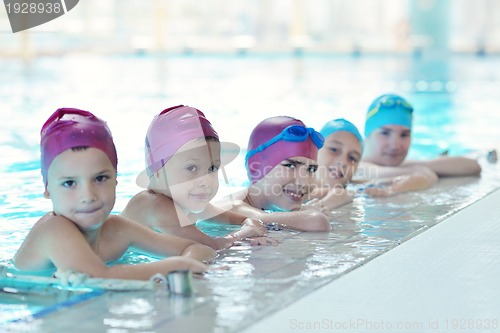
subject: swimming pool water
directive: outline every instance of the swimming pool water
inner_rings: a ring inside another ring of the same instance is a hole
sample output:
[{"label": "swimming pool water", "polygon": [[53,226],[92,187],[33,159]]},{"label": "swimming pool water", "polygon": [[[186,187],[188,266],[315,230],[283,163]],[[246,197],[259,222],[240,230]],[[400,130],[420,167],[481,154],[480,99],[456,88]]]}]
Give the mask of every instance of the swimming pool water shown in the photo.
[{"label": "swimming pool water", "polygon": [[[497,127],[500,123],[500,114],[496,111],[500,101],[495,89],[500,80],[500,59],[459,56],[443,60],[396,57],[352,57],[317,55],[298,57],[283,55],[259,56],[110,56],[73,55],[62,58],[41,58],[26,67],[16,59],[3,59],[0,63],[0,98],[2,102],[0,130],[0,239],[0,263],[11,258],[34,222],[51,208],[50,201],[42,198],[43,186],[39,170],[39,129],[47,117],[58,107],[77,107],[92,111],[107,121],[114,135],[119,157],[119,181],[115,211],[119,213],[130,197],[140,190],[135,184],[135,175],[143,169],[143,136],[152,117],[168,106],[185,104],[200,108],[212,122],[223,140],[235,142],[243,148],[253,126],[269,115],[291,115],[303,120],[309,126],[320,128],[325,121],[338,117],[348,118],[362,129],[363,113],[374,97],[382,93],[395,91],[405,95],[415,106],[415,133],[411,155],[417,158],[436,155],[444,150],[457,154],[498,146]],[[254,295],[251,286],[263,291],[266,283],[276,285],[275,299],[284,298],[284,303],[331,278],[343,273],[433,224],[495,188],[497,169],[485,171],[484,179],[492,180],[490,184],[472,179],[456,191],[451,186],[439,192],[414,193],[395,203],[359,198],[353,205],[331,213],[333,234],[315,236],[292,232],[272,233],[288,245],[270,249],[253,249],[247,246],[237,247],[223,254],[217,264],[235,267],[230,273],[215,273],[208,276],[208,283],[200,286],[202,292],[209,290],[217,296],[219,326],[230,327],[231,322],[243,323],[240,317],[248,312],[248,306],[236,306],[229,296],[239,291],[238,305]],[[226,168],[230,184],[221,183],[221,195],[243,187],[246,182],[242,154]],[[272,265],[293,264],[293,258],[303,258],[295,251],[315,250],[313,255],[304,259],[286,284],[273,275]],[[133,263],[152,259],[136,254],[129,254],[122,260]],[[203,225],[204,230],[217,235],[230,230]],[[272,253],[276,258],[285,257],[291,262],[277,263],[263,258]],[[264,300],[251,306],[265,306]],[[329,250],[333,243],[335,254]]]}]

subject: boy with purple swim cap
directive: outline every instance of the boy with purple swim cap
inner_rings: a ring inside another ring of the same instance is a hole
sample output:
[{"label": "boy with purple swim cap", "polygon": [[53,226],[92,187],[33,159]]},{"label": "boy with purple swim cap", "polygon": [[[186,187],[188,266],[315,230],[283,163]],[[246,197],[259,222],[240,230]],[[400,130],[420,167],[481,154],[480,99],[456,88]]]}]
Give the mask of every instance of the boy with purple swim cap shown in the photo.
[{"label": "boy with purple swim cap", "polygon": [[117,167],[117,156],[115,147],[110,130],[105,122],[87,111],[71,108],[60,108],[54,112],[50,118],[46,121],[41,130],[41,140],[40,144],[41,154],[41,171],[43,179],[45,185],[47,185],[47,172],[54,158],[67,149],[78,147],[93,147],[101,150],[107,155],[116,171]]},{"label": "boy with purple swim cap", "polygon": [[[147,190],[138,193],[131,199],[121,214],[150,228],[158,231],[192,239],[218,250],[232,246],[234,242],[247,237],[263,236],[266,232],[259,222],[214,206],[210,202],[216,194],[219,187],[218,170],[235,157],[240,150],[236,145],[218,141],[219,137],[212,125],[200,110],[185,105],[179,105],[164,110],[154,117],[147,131],[145,143],[145,155],[146,169],[137,178],[137,184]],[[224,237],[213,238],[204,233],[194,225],[199,220],[211,220],[218,222],[243,225],[241,229]],[[250,240],[255,244],[267,242],[265,238]],[[221,147],[234,154],[221,154]]]},{"label": "boy with purple swim cap", "polygon": [[306,127],[302,121],[288,116],[277,116],[268,118],[260,122],[253,130],[250,137],[245,161],[248,176],[251,183],[248,188],[238,193],[232,194],[229,199],[234,203],[232,210],[240,214],[261,220],[268,223],[268,228],[274,229],[287,228],[304,231],[315,231],[324,232],[330,229],[327,217],[315,208],[303,209],[302,203],[307,199],[317,166],[316,160],[319,148],[323,146],[323,137],[313,129]]},{"label": "boy with purple swim cap", "polygon": [[[155,274],[168,274],[171,270],[188,269],[201,273],[208,267],[199,261],[212,259],[216,254],[212,249],[192,241],[159,234],[125,218],[110,214],[115,203],[117,179],[117,156],[111,133],[105,122],[87,111],[71,108],[60,108],[44,124],[41,131],[41,168],[45,186],[44,196],[52,201],[53,211],[46,214],[35,223],[13,259],[14,266],[25,274],[36,274],[40,273],[50,275],[68,270],[86,274],[91,277],[133,279],[147,280]],[[157,261],[153,264],[121,265],[109,266],[105,264],[118,259],[132,246],[169,258]],[[182,257],[171,257],[183,253]]]}]

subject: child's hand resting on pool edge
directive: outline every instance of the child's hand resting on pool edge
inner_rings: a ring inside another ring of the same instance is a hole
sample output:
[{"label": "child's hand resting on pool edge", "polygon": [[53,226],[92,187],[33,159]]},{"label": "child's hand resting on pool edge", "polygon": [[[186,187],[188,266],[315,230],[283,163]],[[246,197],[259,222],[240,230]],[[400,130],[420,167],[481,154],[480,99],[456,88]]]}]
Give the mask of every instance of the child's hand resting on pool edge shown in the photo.
[{"label": "child's hand resting on pool edge", "polygon": [[364,190],[365,195],[373,197],[389,197],[401,193],[412,191],[423,190],[428,188],[437,182],[438,178],[436,174],[430,170],[426,169],[422,171],[420,170],[411,174],[403,175],[387,179],[383,179],[374,183],[368,185]]},{"label": "child's hand resting on pool edge", "polygon": [[269,237],[249,237],[241,240],[249,243],[250,245],[255,246],[275,246],[281,243],[278,239],[273,238]]},{"label": "child's hand resting on pool edge", "polygon": [[233,233],[233,237],[239,242],[247,242],[251,245],[275,245],[279,244],[279,241],[273,238],[266,237],[267,231],[266,225],[262,221],[255,219],[250,218],[246,218],[242,223],[242,227],[238,232]]},{"label": "child's hand resting on pool edge", "polygon": [[247,218],[243,221],[242,226],[242,227],[239,233],[238,231],[238,236],[243,237],[250,237],[265,236],[267,233],[267,229],[263,223],[262,221],[255,219],[249,218]]}]

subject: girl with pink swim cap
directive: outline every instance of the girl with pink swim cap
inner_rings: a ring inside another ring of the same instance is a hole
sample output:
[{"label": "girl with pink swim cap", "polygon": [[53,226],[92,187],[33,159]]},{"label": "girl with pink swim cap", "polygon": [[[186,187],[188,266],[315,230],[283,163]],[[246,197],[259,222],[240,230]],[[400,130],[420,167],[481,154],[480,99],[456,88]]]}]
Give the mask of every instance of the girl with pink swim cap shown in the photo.
[{"label": "girl with pink swim cap", "polygon": [[[111,133],[105,122],[86,111],[68,108],[62,108],[57,110],[44,124],[41,131],[41,167],[45,188],[44,196],[52,201],[53,211],[45,215],[35,223],[13,259],[14,266],[25,274],[45,273],[51,275],[57,270],[62,271],[70,270],[86,274],[91,277],[131,279],[147,280],[158,273],[167,275],[172,270],[188,269],[194,272],[202,272],[208,267],[200,261],[212,260],[216,254],[211,248],[183,238],[159,234],[135,222],[110,213],[115,203],[117,179],[117,156]],[[106,265],[117,260],[132,246],[160,256],[169,256],[169,258],[145,264],[129,265]]]},{"label": "girl with pink swim cap", "polygon": [[[221,143],[212,125],[201,111],[188,106],[179,105],[165,110],[154,117],[147,131],[145,149],[146,170],[137,177],[137,184],[146,189],[133,197],[122,212],[122,216],[135,220],[154,230],[188,238],[209,246],[216,250],[228,248],[238,241],[248,238],[252,245],[274,244],[273,240],[264,237],[266,230],[259,221],[213,206],[210,202],[216,194],[219,186],[218,171],[221,166],[227,163],[226,154],[221,155],[221,145],[230,146],[230,143]],[[219,238],[213,238],[198,229],[195,224],[199,220],[207,220],[221,223],[242,225],[241,229]],[[238,154],[239,148],[233,144],[232,150],[235,154],[232,159]]]},{"label": "girl with pink swim cap", "polygon": [[307,128],[302,121],[291,117],[283,116],[278,116],[265,119],[256,126],[250,136],[246,158],[246,170],[251,183],[246,190],[233,194],[229,199],[233,204],[232,211],[261,220],[267,223],[269,228],[287,228],[304,231],[314,231],[321,232],[328,231],[330,227],[327,217],[317,209],[310,207],[303,207],[303,203],[308,197],[317,167],[316,161],[319,148],[323,145],[323,137],[312,128]]}]

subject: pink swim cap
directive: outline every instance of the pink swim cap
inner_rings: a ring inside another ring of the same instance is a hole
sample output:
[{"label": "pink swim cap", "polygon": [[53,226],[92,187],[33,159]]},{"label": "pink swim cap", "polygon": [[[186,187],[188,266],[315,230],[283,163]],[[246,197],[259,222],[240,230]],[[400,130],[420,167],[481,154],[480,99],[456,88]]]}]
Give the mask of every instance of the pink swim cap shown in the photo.
[{"label": "pink swim cap", "polygon": [[[187,106],[179,105],[164,110],[159,114],[155,116],[150,125],[147,132],[145,146],[145,155],[146,169],[138,175],[136,182],[139,187],[148,188],[150,179],[152,175],[163,167],[169,160],[182,146],[190,141],[201,138],[212,137],[219,141],[219,137],[212,125],[200,110]],[[221,167],[234,159],[239,153],[239,147],[235,144],[227,142],[220,142],[221,148]]]},{"label": "pink swim cap", "polygon": [[95,116],[90,112],[73,108],[60,108],[51,115],[42,127],[40,147],[41,151],[41,171],[43,179],[45,185],[47,185],[47,172],[54,158],[66,150],[77,147],[93,147],[101,150],[107,155],[116,171],[117,168],[117,154],[110,130],[105,122]]},{"label": "pink swim cap", "polygon": [[159,114],[155,116],[150,125],[147,132],[146,141],[145,159],[148,173],[150,177],[155,172],[162,168],[181,146],[190,141],[198,138],[209,137],[214,137],[218,140],[218,135],[212,125],[200,110],[187,106],[179,105],[164,110]]},{"label": "pink swim cap", "polygon": [[[262,178],[281,162],[291,157],[300,156],[308,158],[313,160],[317,160],[318,150],[323,144],[323,140],[322,136],[311,128],[306,128],[303,122],[297,119],[286,116],[277,116],[268,118],[259,123],[254,129],[251,134],[248,145],[246,163],[247,173],[251,183],[254,183]],[[306,136],[301,140],[288,140],[276,138],[287,128],[294,125],[303,128]]]}]

